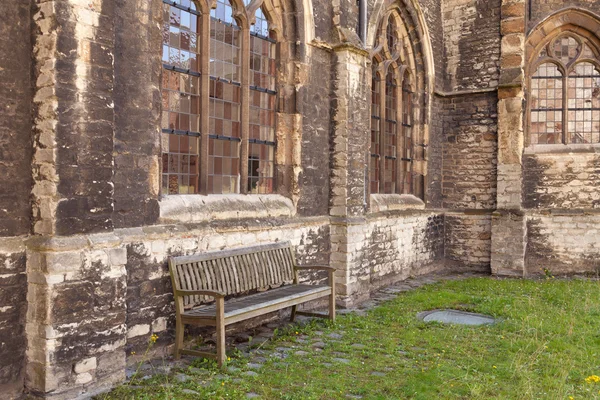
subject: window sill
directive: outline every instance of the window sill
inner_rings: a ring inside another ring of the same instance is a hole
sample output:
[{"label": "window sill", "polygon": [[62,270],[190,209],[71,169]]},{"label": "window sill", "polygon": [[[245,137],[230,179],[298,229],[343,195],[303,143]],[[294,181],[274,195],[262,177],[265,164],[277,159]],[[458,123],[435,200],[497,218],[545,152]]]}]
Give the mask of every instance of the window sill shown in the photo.
[{"label": "window sill", "polygon": [[536,145],[530,145],[524,149],[524,154],[528,155],[539,154],[549,154],[553,153],[557,154],[572,153],[600,153],[600,144],[540,144]]},{"label": "window sill", "polygon": [[160,201],[160,222],[165,224],[180,223],[197,223],[221,220],[258,218],[292,217],[296,215],[296,210],[291,200],[281,195],[246,195],[237,194],[233,195],[172,195],[163,197]]},{"label": "window sill", "polygon": [[425,203],[420,199],[413,195],[403,194],[404,195],[394,194],[371,194],[370,201],[371,199],[371,205],[370,212],[373,213],[396,210],[421,210],[425,209]]}]

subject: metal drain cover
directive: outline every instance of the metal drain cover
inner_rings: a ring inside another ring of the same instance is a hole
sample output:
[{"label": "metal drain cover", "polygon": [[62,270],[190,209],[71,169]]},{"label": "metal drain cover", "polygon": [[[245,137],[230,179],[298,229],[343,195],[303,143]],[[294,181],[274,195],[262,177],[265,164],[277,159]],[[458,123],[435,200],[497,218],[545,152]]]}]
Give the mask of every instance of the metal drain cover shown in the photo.
[{"label": "metal drain cover", "polygon": [[493,317],[481,314],[467,312],[456,310],[434,310],[430,311],[422,312],[416,316],[420,319],[426,322],[431,322],[433,321],[443,323],[467,325],[475,326],[482,325],[487,325],[495,323],[496,321]]}]

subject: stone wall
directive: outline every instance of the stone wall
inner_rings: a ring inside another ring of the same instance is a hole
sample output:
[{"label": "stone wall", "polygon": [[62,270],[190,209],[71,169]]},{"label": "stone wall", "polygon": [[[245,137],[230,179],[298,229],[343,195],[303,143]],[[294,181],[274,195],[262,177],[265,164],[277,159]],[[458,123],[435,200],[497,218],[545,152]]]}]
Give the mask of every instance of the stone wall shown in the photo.
[{"label": "stone wall", "polygon": [[[171,256],[197,253],[203,251],[239,247],[249,244],[288,240],[297,248],[299,263],[329,263],[329,232],[326,218],[297,220],[237,221],[233,224],[219,223],[194,226],[168,225],[140,228],[120,229],[108,234],[32,240],[28,247],[29,290],[28,331],[29,337],[27,386],[31,392],[48,398],[65,399],[92,395],[123,380],[128,354],[145,350],[151,333],[160,336],[159,346],[173,343],[174,312],[171,286],[166,259]],[[304,279],[322,279],[319,275]]]},{"label": "stone wall", "polygon": [[2,98],[2,110],[0,117],[0,237],[24,235],[31,231],[31,209],[29,201],[32,186],[31,169],[32,146],[31,131],[32,120],[31,115],[32,100],[31,79],[31,33],[30,5],[28,1],[13,1],[0,3],[0,98]]},{"label": "stone wall", "polygon": [[158,0],[139,0],[135,1],[117,0],[115,10],[115,52],[114,63],[115,85],[114,96],[115,108],[121,111],[115,114],[114,165],[114,211],[112,217],[115,228],[155,224],[158,219],[159,154],[160,150],[159,138],[161,105],[160,76],[162,69],[160,53],[155,50],[161,46],[161,37],[157,27],[162,17],[162,2]]},{"label": "stone wall", "polygon": [[594,152],[566,152],[560,148],[559,152],[540,154],[525,154],[523,162],[523,183],[524,189],[523,206],[528,209],[600,209],[600,156]]},{"label": "stone wall", "polygon": [[444,0],[442,4],[442,9],[446,63],[446,91],[493,88],[498,87],[499,73],[500,47],[500,0]]},{"label": "stone wall", "polygon": [[[335,266],[346,263],[348,267],[343,270],[338,269],[336,273],[338,285],[338,303],[348,307],[368,299],[369,293],[377,288],[414,276],[442,269],[444,265],[444,215],[423,210],[391,210],[375,212],[365,217],[337,223],[334,219],[331,226],[332,244],[331,265]],[[336,236],[343,236],[339,240]]]},{"label": "stone wall", "polygon": [[600,6],[597,1],[593,0],[531,0],[529,3],[528,28],[531,29],[535,27],[538,23],[551,14],[560,10],[570,7],[575,7],[588,10],[597,13],[595,14],[600,14]]},{"label": "stone wall", "polygon": [[446,268],[454,270],[465,270],[481,272],[490,272],[491,246],[491,212],[452,213],[450,212],[445,215],[445,248]]},{"label": "stone wall", "polygon": [[493,93],[487,93],[456,96],[444,99],[442,115],[444,119],[443,164],[443,207],[450,209],[482,209],[493,210],[496,206],[496,179],[497,127],[497,95]]},{"label": "stone wall", "polygon": [[331,118],[330,97],[332,93],[331,82],[331,52],[310,45],[310,57],[307,61],[311,64],[305,66],[306,74],[301,75],[302,83],[298,88],[297,99],[298,112],[302,115],[302,133],[301,144],[302,166],[299,179],[301,190],[298,205],[298,212],[305,216],[327,215],[329,206],[330,149]]},{"label": "stone wall", "polygon": [[565,213],[554,213],[550,215],[533,214],[527,217],[527,245],[525,253],[525,270],[527,275],[538,275],[544,273],[543,269],[547,269],[551,274],[592,273],[596,275],[600,272],[600,242],[598,238],[600,234],[600,217],[599,213],[574,212]]},{"label": "stone wall", "polygon": [[27,346],[25,331],[25,315],[27,308],[27,303],[26,299],[27,291],[26,261],[25,248],[22,238],[0,238],[0,393],[6,394],[10,399],[14,394],[15,398],[22,391],[23,383],[23,375],[25,364],[25,350]]}]

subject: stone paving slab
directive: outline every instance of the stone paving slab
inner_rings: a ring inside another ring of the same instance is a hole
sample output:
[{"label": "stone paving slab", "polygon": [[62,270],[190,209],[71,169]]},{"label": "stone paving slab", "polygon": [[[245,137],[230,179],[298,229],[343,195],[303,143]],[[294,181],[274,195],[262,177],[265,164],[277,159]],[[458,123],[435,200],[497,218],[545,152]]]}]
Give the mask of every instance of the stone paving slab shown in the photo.
[{"label": "stone paving slab", "polygon": [[[327,334],[321,331],[313,331],[314,338],[304,335],[300,335],[294,338],[292,342],[282,342],[275,349],[267,351],[262,348],[264,344],[272,339],[275,334],[275,330],[288,329],[293,325],[287,318],[255,328],[254,330],[230,334],[227,338],[228,354],[232,354],[234,350],[249,360],[245,367],[249,370],[244,371],[232,366],[228,367],[228,372],[232,374],[242,373],[242,377],[233,379],[234,382],[242,382],[245,377],[257,377],[264,365],[269,359],[284,360],[291,354],[302,357],[307,356],[314,352],[321,352],[330,344],[338,342],[343,338],[344,332],[337,331]],[[149,379],[155,374],[174,374],[173,379],[182,382],[195,381],[203,386],[209,386],[211,382],[230,380],[230,376],[219,374],[211,377],[206,375],[210,372],[204,369],[190,366],[195,357],[184,357],[180,360],[175,361],[171,359],[153,360],[145,363],[139,367],[138,375],[145,379]],[[353,314],[359,316],[364,316],[368,311],[384,302],[392,301],[400,294],[429,284],[433,284],[445,280],[459,280],[485,275],[468,273],[459,275],[437,275],[417,277],[382,288],[371,295],[370,299],[354,308],[337,310],[339,315]],[[329,362],[323,362],[320,364],[328,368],[338,365],[351,363],[346,353],[334,352]],[[204,344],[200,350],[215,353],[214,338],[204,338]],[[312,318],[299,315],[295,323],[297,327],[307,324]],[[131,379],[138,368],[138,364],[127,368],[127,379]],[[369,347],[361,343],[354,343],[350,347],[357,349],[365,349]],[[289,364],[278,360],[274,365],[280,368],[286,368]],[[375,377],[386,377],[384,372],[374,371],[370,374]],[[261,397],[255,393],[248,393],[245,398],[256,398]],[[362,398],[362,396],[349,393],[345,397],[352,398]],[[400,348],[397,354],[402,355],[408,354],[405,350]],[[413,352],[421,349],[412,348]]]}]

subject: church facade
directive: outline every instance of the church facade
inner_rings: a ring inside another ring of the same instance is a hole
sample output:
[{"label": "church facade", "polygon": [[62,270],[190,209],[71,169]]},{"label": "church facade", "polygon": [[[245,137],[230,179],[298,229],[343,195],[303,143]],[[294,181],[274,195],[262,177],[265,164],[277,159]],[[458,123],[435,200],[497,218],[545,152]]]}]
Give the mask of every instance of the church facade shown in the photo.
[{"label": "church facade", "polygon": [[[17,399],[23,392],[39,398],[67,399],[92,395],[122,382],[132,353],[144,349],[153,333],[163,348],[173,343],[174,311],[167,257],[279,241],[291,241],[300,262],[335,266],[339,307],[351,307],[382,286],[424,273],[474,271],[502,276],[527,277],[550,271],[554,274],[598,273],[600,266],[600,5],[595,0],[22,0],[0,4],[0,133],[0,391]],[[317,274],[305,278],[316,281],[326,278]]]}]

